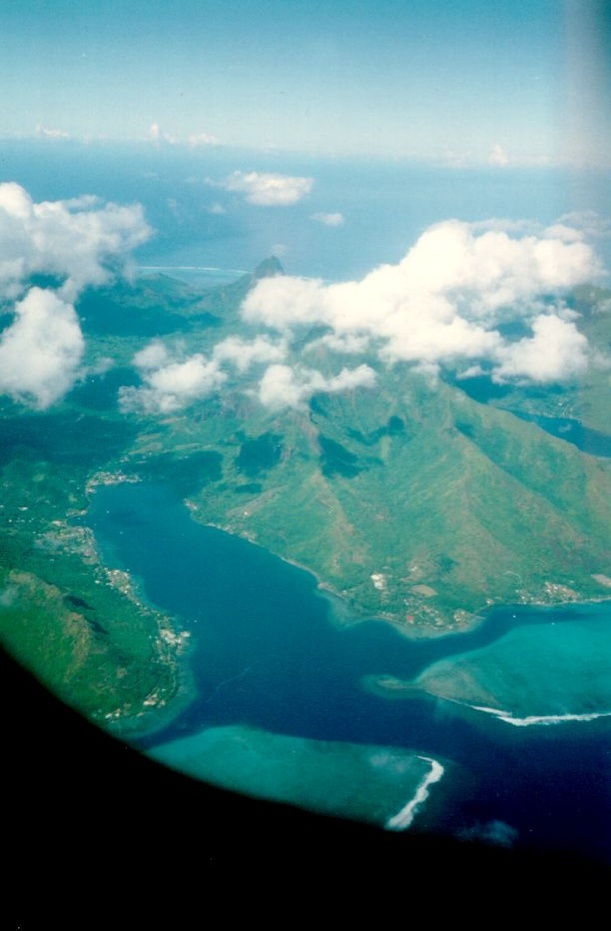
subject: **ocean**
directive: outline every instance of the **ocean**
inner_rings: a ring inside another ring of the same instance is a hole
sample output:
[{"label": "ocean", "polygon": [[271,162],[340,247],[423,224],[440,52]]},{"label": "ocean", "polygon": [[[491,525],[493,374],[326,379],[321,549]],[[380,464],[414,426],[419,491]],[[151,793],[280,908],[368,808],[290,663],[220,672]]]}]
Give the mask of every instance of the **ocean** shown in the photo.
[{"label": "ocean", "polygon": [[[336,281],[359,278],[381,263],[397,263],[427,226],[452,217],[469,222],[498,218],[549,224],[570,211],[594,210],[604,217],[611,215],[611,190],[606,173],[593,171],[576,174],[561,168],[454,168],[393,160],[319,158],[278,151],[258,152],[218,147],[193,152],[170,146],[156,148],[149,144],[125,146],[4,140],[0,151],[3,180],[15,180],[27,188],[35,200],[52,200],[91,194],[120,203],[141,202],[155,235],[134,254],[137,266],[161,266],[189,276],[193,269],[212,269],[210,284],[219,272],[250,271],[265,258],[275,253],[289,274]],[[265,207],[247,203],[242,195],[222,190],[221,183],[234,171],[274,172],[313,179],[312,193],[291,207]],[[327,226],[313,218],[320,213],[340,213],[345,221],[337,226]],[[611,266],[611,241],[602,235],[595,245],[607,264]]]}]

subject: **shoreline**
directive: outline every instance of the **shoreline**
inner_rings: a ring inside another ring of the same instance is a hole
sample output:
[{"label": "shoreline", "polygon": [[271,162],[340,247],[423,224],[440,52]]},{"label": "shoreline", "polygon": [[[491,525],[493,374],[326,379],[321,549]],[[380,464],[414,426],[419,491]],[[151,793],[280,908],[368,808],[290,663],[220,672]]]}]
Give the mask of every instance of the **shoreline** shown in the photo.
[{"label": "shoreline", "polygon": [[[485,624],[497,610],[504,611],[534,609],[546,615],[559,609],[587,610],[588,605],[597,605],[611,601],[611,596],[581,602],[571,601],[549,604],[540,602],[484,605],[472,616],[471,622],[458,629],[436,629],[408,628],[396,619],[383,616],[357,614],[347,600],[306,566],[293,559],[279,555],[257,541],[212,522],[198,519],[197,510],[189,500],[176,496],[176,503],[184,505],[194,522],[256,546],[270,555],[308,575],[313,582],[316,593],[326,601],[329,607],[327,619],[336,629],[345,629],[364,623],[383,623],[390,626],[407,641],[415,644],[439,642],[451,638],[456,639],[457,652],[461,652],[460,635],[472,634]],[[138,719],[103,722],[117,736],[134,734],[134,739],[147,740],[166,727],[187,708],[197,695],[191,668],[191,657],[196,646],[194,640],[189,640],[174,659],[177,684],[173,695],[162,704],[142,709]],[[363,677],[361,688],[384,699],[405,699],[419,691],[407,681],[403,682],[397,678],[380,674]],[[90,489],[90,497],[96,486],[140,481],[138,476],[103,474],[103,480]],[[156,606],[142,596],[142,587],[138,580],[133,580],[140,599],[146,606],[156,610]],[[179,627],[185,628],[178,617]]]},{"label": "shoreline", "polygon": [[[388,624],[409,641],[434,640],[448,636],[456,636],[476,630],[487,618],[482,609],[471,615],[471,621],[457,629],[445,630],[412,626],[408,627],[399,619],[389,615],[380,614],[358,613],[358,609],[349,603],[346,598],[328,583],[320,578],[314,570],[292,558],[282,555],[244,534],[235,532],[222,525],[209,521],[197,519],[197,507],[188,499],[181,500],[196,523],[219,531],[246,542],[261,549],[285,563],[305,573],[314,579],[318,593],[330,603],[332,608],[330,621],[337,627],[350,627],[361,623],[374,622]],[[489,606],[490,608],[507,606],[499,604]]]},{"label": "shoreline", "polygon": [[318,594],[331,605],[329,620],[336,628],[348,628],[364,623],[385,623],[410,642],[432,642],[474,633],[489,620],[491,614],[496,610],[509,611],[528,608],[539,609],[544,612],[573,607],[580,608],[611,602],[611,595],[583,600],[570,600],[554,602],[535,601],[523,602],[499,602],[482,606],[474,612],[469,612],[470,620],[459,627],[450,629],[409,626],[397,618],[382,614],[376,615],[361,613],[328,583],[321,579],[314,570],[292,558],[281,555],[248,536],[228,530],[225,526],[211,522],[198,520],[195,515],[197,512],[188,499],[184,499],[184,503],[196,523],[221,531],[260,548],[283,562],[296,568],[312,577],[316,584]]},{"label": "shoreline", "polygon": [[[146,597],[144,581],[127,569],[110,567],[99,541],[90,525],[86,523],[94,495],[98,488],[122,484],[139,484],[143,481],[140,476],[125,473],[121,470],[97,472],[88,480],[86,486],[87,508],[79,514],[79,518],[89,529],[95,541],[98,563],[111,584],[133,603],[137,611],[148,615],[154,619],[154,637],[157,662],[168,669],[173,683],[165,687],[161,685],[148,694],[138,712],[129,714],[113,713],[100,718],[91,716],[90,720],[118,740],[124,739],[135,744],[140,740],[144,740],[170,724],[189,706],[196,690],[189,658],[194,648],[192,633],[178,617],[170,614]],[[114,580],[120,575],[122,583],[119,587]]]},{"label": "shoreline", "polygon": [[459,627],[445,628],[409,625],[393,615],[362,613],[329,583],[325,581],[311,568],[293,558],[280,554],[245,534],[235,532],[220,524],[197,518],[197,506],[188,499],[180,499],[196,523],[222,532],[260,548],[283,562],[304,572],[314,579],[319,594],[331,604],[331,623],[338,627],[349,627],[368,622],[385,623],[392,627],[402,636],[409,641],[434,641],[448,637],[457,637],[474,632],[488,620],[490,614],[496,610],[507,610],[533,608],[544,610],[556,610],[572,606],[581,607],[611,602],[611,594],[588,598],[584,600],[572,599],[551,602],[538,600],[517,602],[497,602],[483,605],[474,611],[464,611],[470,618]]}]

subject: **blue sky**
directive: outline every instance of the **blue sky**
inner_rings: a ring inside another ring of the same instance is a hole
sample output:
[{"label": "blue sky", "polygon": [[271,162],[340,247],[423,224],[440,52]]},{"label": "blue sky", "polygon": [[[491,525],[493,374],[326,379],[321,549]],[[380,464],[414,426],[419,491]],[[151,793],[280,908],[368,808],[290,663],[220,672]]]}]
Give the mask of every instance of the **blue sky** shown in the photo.
[{"label": "blue sky", "polygon": [[[217,141],[225,145],[347,155],[379,155],[467,161],[553,162],[606,147],[600,128],[608,71],[602,39],[598,0],[344,0],[230,0],[22,0],[0,6],[0,79],[4,88],[0,108],[1,135],[66,134],[80,138],[145,139],[152,125],[157,125],[160,142]],[[580,144],[576,147],[574,126],[579,128]]]}]

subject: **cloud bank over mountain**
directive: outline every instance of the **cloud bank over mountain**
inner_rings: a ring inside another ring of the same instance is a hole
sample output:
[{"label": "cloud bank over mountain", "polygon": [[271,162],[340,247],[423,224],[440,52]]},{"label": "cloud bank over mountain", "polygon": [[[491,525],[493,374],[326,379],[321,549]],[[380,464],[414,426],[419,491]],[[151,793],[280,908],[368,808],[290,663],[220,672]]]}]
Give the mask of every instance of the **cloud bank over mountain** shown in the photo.
[{"label": "cloud bank over mountain", "polygon": [[200,353],[185,356],[178,349],[170,350],[161,340],[154,340],[135,355],[132,361],[140,373],[143,383],[141,387],[122,387],[119,392],[119,406],[125,412],[155,414],[168,414],[189,406],[219,390],[229,377],[223,366],[245,374],[254,364],[271,362],[285,358],[287,348],[284,342],[273,343],[265,337],[258,337],[252,341],[246,341],[236,337],[229,337],[215,345],[211,358],[207,359]]},{"label": "cloud bank over mountain", "polygon": [[257,370],[250,382],[258,387],[245,389],[252,394],[266,407],[276,410],[288,407],[301,408],[315,393],[335,393],[360,387],[370,388],[375,384],[376,374],[369,366],[362,364],[353,369],[343,368],[337,375],[327,377],[317,370],[298,365],[280,364],[289,354],[288,344],[284,340],[273,342],[261,335],[250,341],[235,337],[229,337],[215,345],[209,358],[200,353],[186,355],[178,348],[171,350],[158,339],[150,343],[134,356],[133,363],[141,375],[142,383],[141,387],[127,386],[120,388],[119,403],[124,413],[170,414],[185,408],[219,391],[229,379],[232,370],[243,377],[253,368]]},{"label": "cloud bank over mountain", "polygon": [[[219,391],[237,387],[271,409],[303,406],[314,393],[375,388],[375,367],[405,363],[435,379],[445,369],[462,379],[486,373],[496,382],[559,383],[580,376],[593,360],[586,337],[576,327],[577,314],[566,303],[566,295],[577,285],[599,280],[605,274],[589,240],[608,234],[594,215],[568,214],[546,228],[529,222],[492,220],[473,224],[450,219],[427,228],[397,265],[382,264],[360,280],[337,283],[281,275],[259,279],[241,305],[242,332],[213,343],[206,339],[203,352],[168,346],[157,339],[142,348],[132,359],[142,385],[121,388],[119,401],[122,411],[164,414],[178,411]],[[35,203],[24,188],[15,183],[0,184],[0,296],[12,318],[0,335],[0,392],[42,410],[61,399],[83,374],[84,341],[75,305],[84,288],[106,284],[123,266],[131,251],[151,236],[141,206],[106,203],[91,195],[62,201]],[[224,184],[255,204],[279,206],[296,202],[310,191],[313,179],[276,174],[235,172]]]},{"label": "cloud bank over mountain", "polygon": [[119,394],[119,405],[124,412],[142,412],[148,414],[170,414],[208,396],[221,387],[227,376],[223,373],[215,360],[208,360],[201,354],[195,354],[182,361],[166,361],[166,350],[163,346],[164,354],[157,357],[153,364],[153,351],[137,354],[133,362],[140,371],[144,384],[141,388],[129,387],[121,388]]},{"label": "cloud bank over mountain", "polygon": [[0,184],[0,286],[3,298],[17,298],[32,275],[47,275],[58,279],[62,296],[72,301],[85,286],[102,284],[110,279],[113,267],[124,260],[130,251],[148,239],[151,233],[140,205],[120,206],[113,203],[103,203],[91,195],[64,201],[34,203],[25,189],[15,182]]},{"label": "cloud bank over mountain", "polygon": [[319,371],[297,366],[293,368],[287,365],[276,365],[268,366],[259,384],[258,397],[264,406],[274,409],[281,409],[286,407],[301,408],[313,395],[318,393],[333,394],[357,388],[372,388],[376,381],[376,373],[368,365],[362,364],[353,369],[343,368],[337,376],[326,377]]},{"label": "cloud bank over mountain", "polygon": [[[373,350],[384,363],[406,362],[427,367],[427,371],[439,371],[441,367],[484,366],[498,382],[512,379],[545,382],[572,378],[587,366],[587,340],[580,334],[562,297],[577,285],[601,278],[603,270],[591,246],[582,240],[581,232],[565,225],[535,234],[518,235],[500,223],[486,230],[454,219],[436,224],[425,231],[398,265],[381,265],[359,281],[331,284],[288,276],[260,280],[243,303],[242,315],[245,322],[287,334],[316,325],[329,328],[322,341],[332,351],[353,354]],[[527,334],[517,342],[502,334],[507,325],[520,323]]]},{"label": "cloud bank over mountain", "polygon": [[[585,241],[592,227],[592,217],[580,225],[577,217],[563,217],[555,224],[544,228],[530,222],[493,220],[472,224],[449,219],[426,230],[398,265],[381,265],[359,281],[326,284],[319,280],[279,275],[258,280],[241,305],[244,335],[228,337],[208,349],[208,358],[199,353],[189,355],[185,347],[170,351],[157,340],[137,354],[133,361],[142,376],[142,386],[121,388],[120,405],[125,412],[173,413],[217,392],[235,387],[231,374],[242,376],[237,389],[256,398],[268,409],[303,408],[314,394],[375,388],[377,376],[372,364],[385,366],[405,363],[433,380],[445,369],[464,379],[486,373],[496,382],[554,384],[581,376],[592,360],[587,340],[574,323],[578,316],[564,300],[574,286],[599,279],[604,272],[591,246]],[[338,366],[338,358],[351,356],[351,366]],[[313,367],[314,358],[323,370]]]}]

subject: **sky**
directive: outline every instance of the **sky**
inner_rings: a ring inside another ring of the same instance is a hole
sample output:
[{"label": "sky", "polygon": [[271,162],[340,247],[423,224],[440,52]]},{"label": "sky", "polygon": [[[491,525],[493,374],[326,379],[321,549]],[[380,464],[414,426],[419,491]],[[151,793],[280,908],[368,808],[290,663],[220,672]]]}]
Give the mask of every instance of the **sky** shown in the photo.
[{"label": "sky", "polygon": [[[600,361],[576,326],[567,296],[576,285],[608,281],[600,257],[611,241],[608,173],[590,169],[611,167],[610,68],[611,5],[604,0],[257,0],[0,0],[0,305],[6,325],[0,333],[0,395],[44,411],[90,375],[79,311],[82,294],[111,282],[118,272],[155,255],[165,264],[250,268],[272,253],[282,258],[288,274],[260,282],[241,307],[246,341],[222,341],[206,356],[156,342],[133,356],[140,387],[126,386],[118,401],[124,413],[168,414],[225,389],[237,371],[264,406],[302,406],[313,393],[374,388],[379,367],[408,365],[433,380],[448,370],[461,379],[485,374],[498,383],[547,384],[575,379]],[[328,366],[314,369],[314,356],[295,354],[300,331],[315,326],[326,332],[318,347]]]},{"label": "sky", "polygon": [[311,0],[108,0],[5,0],[0,6],[0,135],[129,140],[194,147],[218,145],[299,151],[315,154],[375,156],[516,165],[574,160],[601,163],[609,153],[607,113],[609,16],[605,0],[335,0],[329,4]]}]

